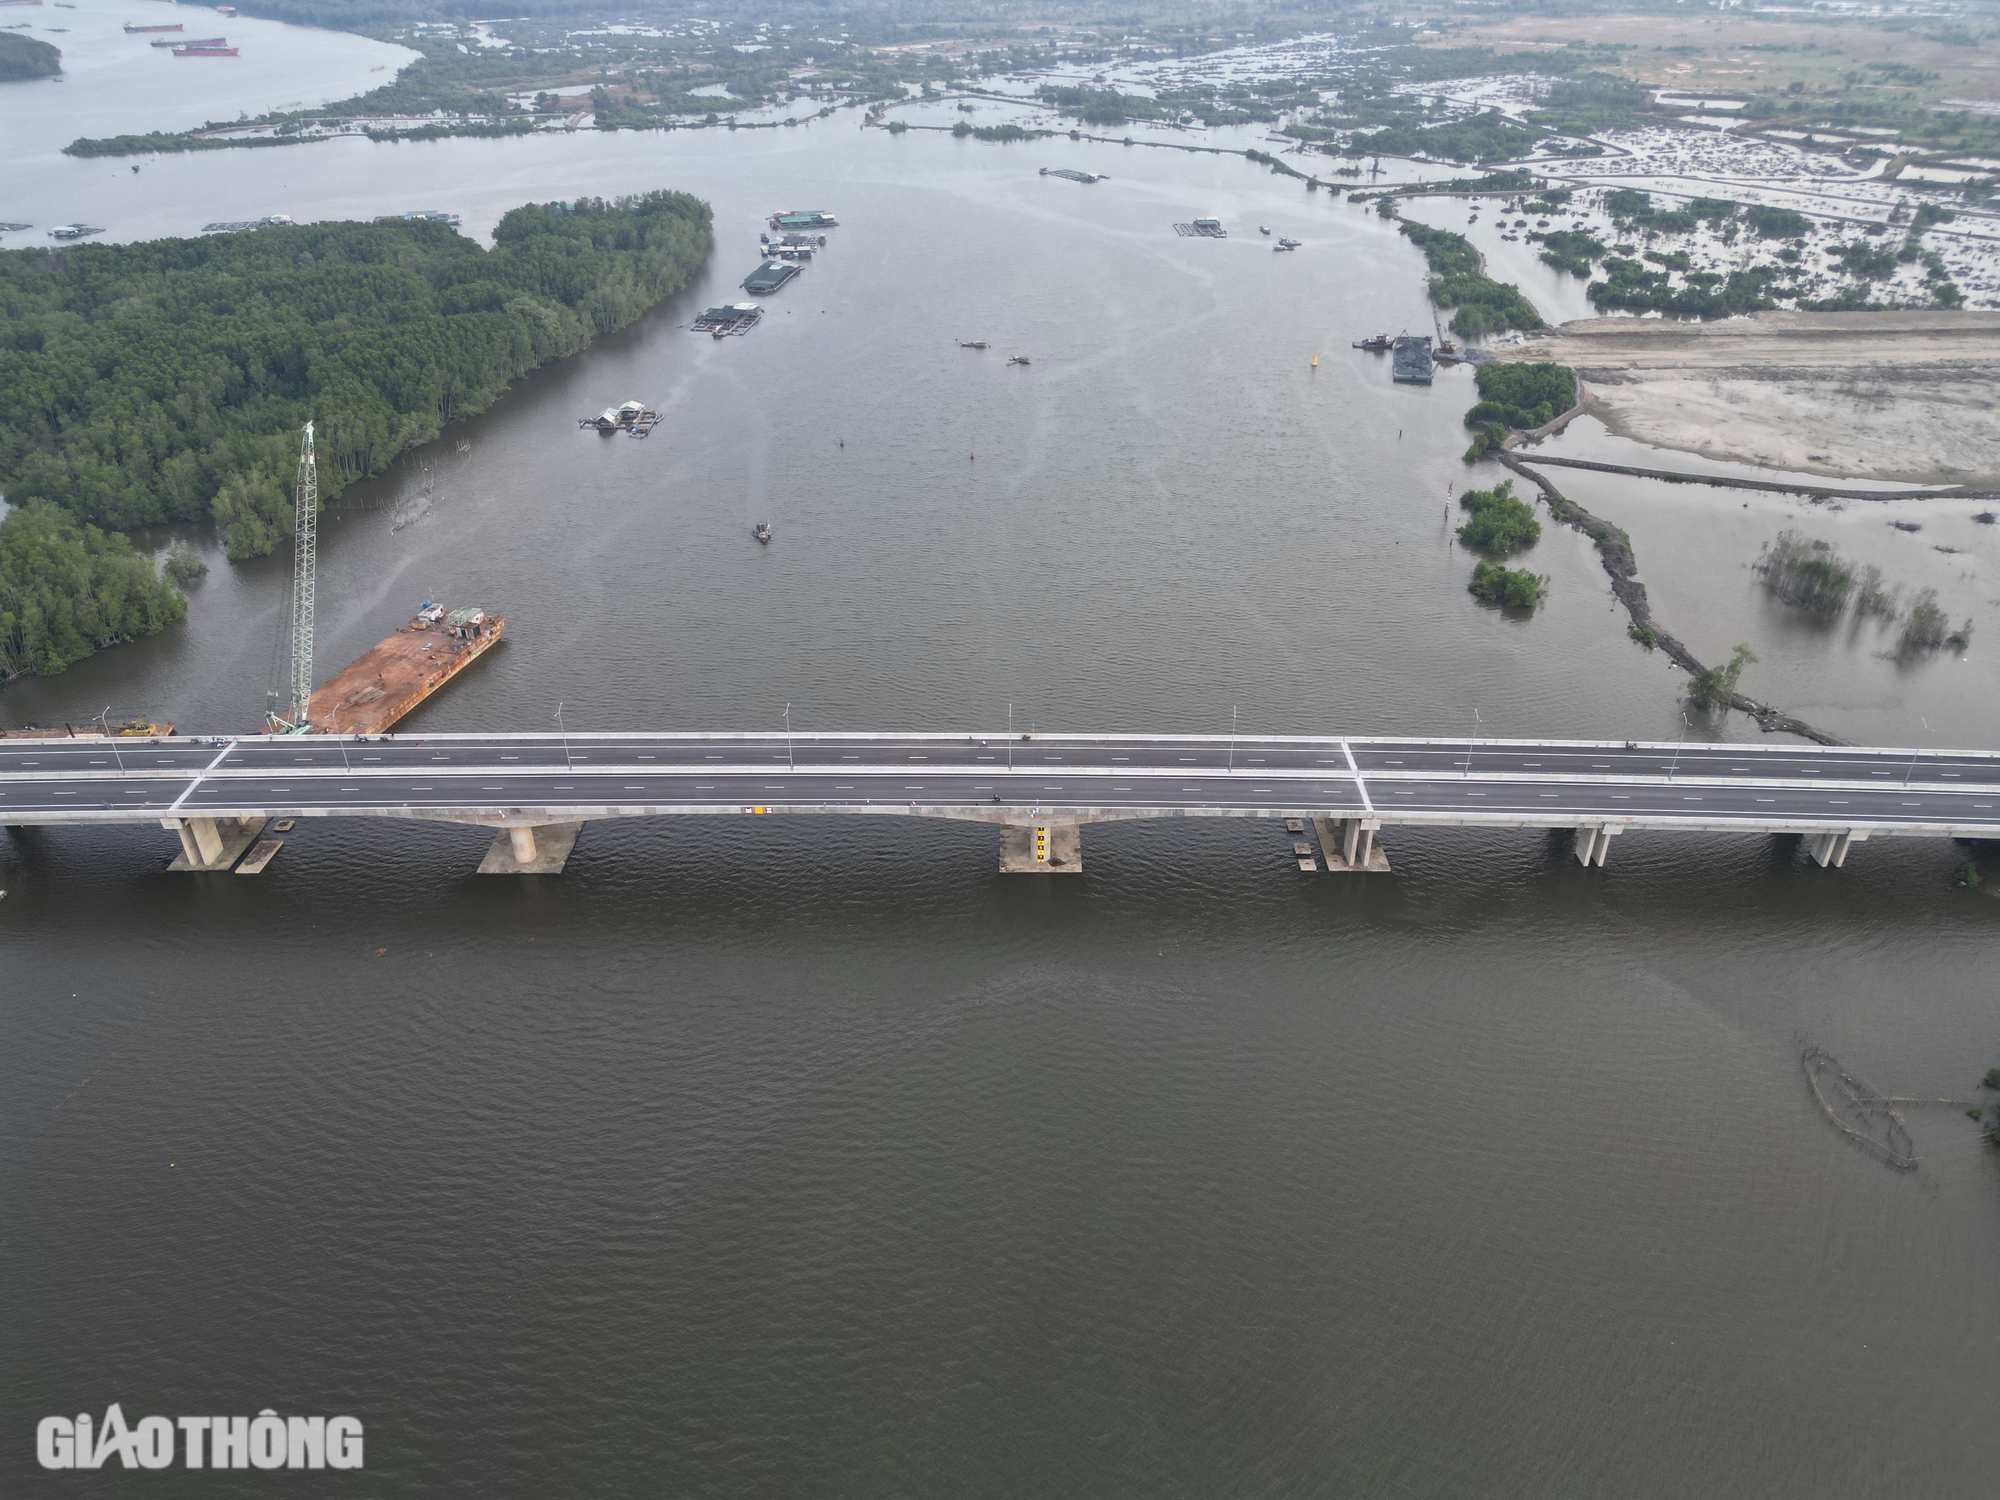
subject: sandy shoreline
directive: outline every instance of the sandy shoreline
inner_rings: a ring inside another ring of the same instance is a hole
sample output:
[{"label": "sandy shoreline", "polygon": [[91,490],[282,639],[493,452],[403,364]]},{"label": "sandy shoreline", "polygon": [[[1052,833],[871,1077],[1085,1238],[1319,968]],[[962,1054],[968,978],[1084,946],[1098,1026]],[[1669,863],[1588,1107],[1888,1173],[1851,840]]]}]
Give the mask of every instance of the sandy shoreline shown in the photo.
[{"label": "sandy shoreline", "polygon": [[1621,437],[1712,458],[1834,477],[1990,488],[2000,486],[2000,313],[1965,312],[1809,313],[1776,311],[1704,324],[1630,318],[1584,319],[1492,350],[1497,360],[1550,360],[1572,366],[1585,383],[1584,408]]}]

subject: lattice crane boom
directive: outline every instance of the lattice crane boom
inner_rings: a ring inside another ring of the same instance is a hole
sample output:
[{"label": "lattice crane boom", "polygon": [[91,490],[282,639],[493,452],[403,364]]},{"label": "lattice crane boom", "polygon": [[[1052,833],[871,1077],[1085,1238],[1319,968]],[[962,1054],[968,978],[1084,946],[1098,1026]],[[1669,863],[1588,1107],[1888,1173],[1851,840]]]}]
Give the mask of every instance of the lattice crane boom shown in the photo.
[{"label": "lattice crane boom", "polygon": [[314,425],[309,421],[304,428],[295,492],[295,565],[293,585],[289,709],[289,730],[294,733],[310,733],[308,710],[313,684],[314,614],[316,575],[316,523],[318,503]]}]

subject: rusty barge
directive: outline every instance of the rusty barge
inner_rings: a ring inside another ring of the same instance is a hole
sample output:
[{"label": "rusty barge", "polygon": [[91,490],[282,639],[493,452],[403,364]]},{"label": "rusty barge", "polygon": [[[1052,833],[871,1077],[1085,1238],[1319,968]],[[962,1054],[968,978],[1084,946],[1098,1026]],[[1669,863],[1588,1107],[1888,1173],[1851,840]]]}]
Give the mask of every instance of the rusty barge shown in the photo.
[{"label": "rusty barge", "polygon": [[415,617],[313,691],[306,714],[312,733],[371,734],[388,730],[500,641],[507,623],[504,618],[474,607],[450,610],[427,600]]}]

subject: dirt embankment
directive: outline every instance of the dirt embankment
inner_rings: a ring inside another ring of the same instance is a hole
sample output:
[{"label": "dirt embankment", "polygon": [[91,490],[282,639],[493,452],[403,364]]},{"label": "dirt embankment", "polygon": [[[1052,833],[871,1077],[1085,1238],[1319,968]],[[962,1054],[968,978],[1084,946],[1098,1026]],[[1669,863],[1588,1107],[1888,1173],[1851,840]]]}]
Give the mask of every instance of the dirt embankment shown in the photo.
[{"label": "dirt embankment", "polygon": [[1499,360],[1558,362],[1572,367],[1587,382],[1586,410],[1616,433],[1651,445],[1719,459],[1837,477],[1988,489],[2000,487],[2000,312],[1809,313],[1774,311],[1704,324],[1627,317],[1581,320],[1492,349]]}]

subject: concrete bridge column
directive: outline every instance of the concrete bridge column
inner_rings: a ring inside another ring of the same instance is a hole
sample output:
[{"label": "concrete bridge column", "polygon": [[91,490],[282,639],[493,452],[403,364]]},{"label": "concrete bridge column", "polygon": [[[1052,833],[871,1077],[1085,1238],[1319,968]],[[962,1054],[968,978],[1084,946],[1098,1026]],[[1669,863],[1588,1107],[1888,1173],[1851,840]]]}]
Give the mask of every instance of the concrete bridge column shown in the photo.
[{"label": "concrete bridge column", "polygon": [[193,818],[181,821],[178,831],[181,843],[190,865],[212,865],[220,859],[223,846],[213,818]]},{"label": "concrete bridge column", "polygon": [[1044,817],[1018,823],[1009,822],[1001,826],[1000,873],[1081,873],[1081,819]]},{"label": "concrete bridge column", "polygon": [[1580,825],[1576,831],[1575,853],[1578,862],[1587,867],[1593,866],[1601,867],[1605,865],[1611,837],[1622,831],[1619,825],[1612,824]]},{"label": "concrete bridge column", "polygon": [[553,874],[562,872],[583,825],[583,821],[547,822],[504,823],[498,830],[478,869],[480,874]]},{"label": "concrete bridge column", "polygon": [[1391,870],[1386,853],[1377,840],[1381,820],[1372,818],[1351,818],[1331,819],[1317,818],[1314,822],[1328,872],[1353,872],[1386,873]]},{"label": "concrete bridge column", "polygon": [[163,826],[175,829],[183,852],[170,863],[169,869],[174,872],[227,870],[256,842],[268,820],[261,817],[220,819],[199,816],[162,819]]},{"label": "concrete bridge column", "polygon": [[1842,868],[1851,844],[1865,839],[1865,834],[1857,835],[1848,830],[1835,832],[1830,831],[1811,835],[1807,842],[1807,851],[1820,867]]}]

